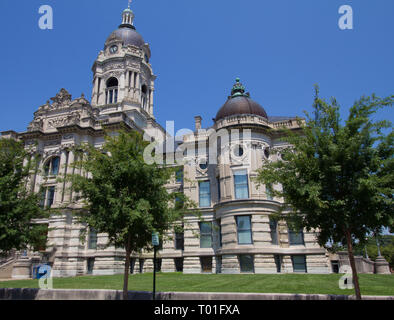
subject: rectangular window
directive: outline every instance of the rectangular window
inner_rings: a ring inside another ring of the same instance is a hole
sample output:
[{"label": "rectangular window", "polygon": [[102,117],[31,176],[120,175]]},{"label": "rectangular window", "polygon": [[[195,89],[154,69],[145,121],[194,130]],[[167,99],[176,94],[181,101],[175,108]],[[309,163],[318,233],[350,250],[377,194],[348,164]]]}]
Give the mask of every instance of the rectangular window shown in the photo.
[{"label": "rectangular window", "polygon": [[55,187],[53,186],[48,188],[47,196],[47,200],[46,204],[48,208],[50,208],[54,202],[55,192]]},{"label": "rectangular window", "polygon": [[289,235],[289,244],[292,245],[304,245],[304,236],[302,231],[298,232],[294,231],[289,229],[288,231]]},{"label": "rectangular window", "polygon": [[270,222],[271,238],[271,243],[275,245],[278,245],[278,238],[277,225],[277,221],[272,219],[271,218],[269,224]]},{"label": "rectangular window", "polygon": [[51,175],[56,175],[54,176],[58,175],[59,171],[60,158],[58,157],[56,157],[52,159],[52,162]]},{"label": "rectangular window", "polygon": [[249,197],[248,181],[248,177],[247,170],[242,170],[234,173],[235,196],[235,199],[248,199]]},{"label": "rectangular window", "polygon": [[97,248],[97,233],[95,229],[94,228],[90,228],[89,233],[88,245],[88,249],[91,249],[96,250]]},{"label": "rectangular window", "polygon": [[293,272],[302,272],[306,273],[307,272],[306,263],[306,256],[304,255],[299,255],[295,256],[292,256],[293,270]]},{"label": "rectangular window", "polygon": [[210,207],[211,205],[210,185],[210,183],[209,181],[205,181],[203,182],[199,182],[199,203],[200,207]]},{"label": "rectangular window", "polygon": [[212,223],[210,222],[201,222],[200,225],[200,248],[212,248]]},{"label": "rectangular window", "polygon": [[179,183],[183,183],[183,168],[179,169],[176,172],[176,182]]},{"label": "rectangular window", "polygon": [[136,261],[136,258],[131,258],[130,261],[130,274],[134,274],[134,270]]},{"label": "rectangular window", "polygon": [[184,233],[182,232],[176,232],[175,235],[175,249],[178,250],[184,250]]},{"label": "rectangular window", "polygon": [[93,274],[95,259],[96,258],[88,258],[87,263],[87,273],[89,274]]},{"label": "rectangular window", "polygon": [[252,244],[252,236],[251,221],[251,217],[249,216],[237,216],[236,218],[237,228],[238,240],[238,244]]},{"label": "rectangular window", "polygon": [[41,186],[41,195],[40,206],[43,210],[45,206],[45,202],[46,196],[47,188],[42,188]]},{"label": "rectangular window", "polygon": [[275,261],[276,266],[278,274],[279,273],[281,273],[281,256],[278,255],[274,255]]},{"label": "rectangular window", "polygon": [[212,257],[202,257],[200,258],[201,264],[201,268],[202,272],[207,273],[212,273]]},{"label": "rectangular window", "polygon": [[139,259],[139,272],[142,273],[143,273],[144,263],[145,260],[143,259]]},{"label": "rectangular window", "polygon": [[219,247],[222,247],[222,233],[221,220],[219,220],[221,219],[217,220],[217,224],[218,228],[217,232],[218,234],[218,241]]},{"label": "rectangular window", "polygon": [[183,258],[175,258],[174,260],[175,264],[176,272],[183,272]]},{"label": "rectangular window", "polygon": [[240,270],[243,274],[243,272],[252,273],[254,272],[254,257],[251,255],[240,255],[239,258],[240,266]]},{"label": "rectangular window", "polygon": [[156,267],[155,265],[156,269],[156,272],[161,272],[162,264],[162,260],[161,258],[157,258],[156,261]]},{"label": "rectangular window", "polygon": [[272,187],[272,185],[266,185],[266,194],[267,200],[273,200]]}]

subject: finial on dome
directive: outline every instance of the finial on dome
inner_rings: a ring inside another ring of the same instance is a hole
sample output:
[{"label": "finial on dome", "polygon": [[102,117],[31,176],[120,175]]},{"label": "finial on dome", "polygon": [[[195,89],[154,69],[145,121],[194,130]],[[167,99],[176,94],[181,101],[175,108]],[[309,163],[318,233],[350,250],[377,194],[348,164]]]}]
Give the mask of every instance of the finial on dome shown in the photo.
[{"label": "finial on dome", "polygon": [[239,96],[250,96],[247,94],[245,94],[245,87],[240,82],[240,78],[237,77],[236,80],[236,82],[233,87],[231,93],[231,98],[233,98]]},{"label": "finial on dome", "polygon": [[128,8],[123,11],[122,16],[122,23],[120,27],[127,27],[135,29],[133,25],[134,15],[133,11],[130,9],[130,5],[132,1],[133,0],[128,0]]}]

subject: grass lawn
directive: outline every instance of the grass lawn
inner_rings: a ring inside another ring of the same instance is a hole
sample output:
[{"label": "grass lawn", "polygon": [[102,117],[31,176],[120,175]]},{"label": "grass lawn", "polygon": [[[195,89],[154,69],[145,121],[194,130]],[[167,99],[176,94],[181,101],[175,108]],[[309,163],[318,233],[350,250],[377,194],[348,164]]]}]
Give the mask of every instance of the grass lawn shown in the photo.
[{"label": "grass lawn", "polygon": [[[229,292],[262,293],[289,293],[353,295],[355,290],[341,290],[338,285],[341,275],[337,274],[320,275],[308,274],[280,274],[276,275],[258,274],[237,274],[233,275],[223,274],[199,274],[187,275],[180,273],[158,273],[156,287],[158,292],[176,291],[181,292]],[[122,290],[123,280],[123,275],[113,275],[109,276],[85,276],[69,278],[53,278],[53,289],[101,289]],[[359,274],[361,291],[363,295],[394,295],[394,276],[390,275]],[[152,291],[153,273],[129,275],[129,290],[136,291]],[[0,281],[0,288],[38,288],[38,280]]]}]

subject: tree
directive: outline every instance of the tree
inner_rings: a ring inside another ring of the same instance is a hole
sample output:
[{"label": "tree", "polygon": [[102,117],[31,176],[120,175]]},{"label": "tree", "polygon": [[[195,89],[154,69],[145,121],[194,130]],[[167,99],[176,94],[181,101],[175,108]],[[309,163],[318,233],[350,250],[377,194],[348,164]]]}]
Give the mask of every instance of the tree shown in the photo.
[{"label": "tree", "polygon": [[[382,255],[390,265],[390,268],[394,268],[394,235],[380,235],[379,240],[380,250]],[[367,237],[366,242],[363,246],[359,244],[355,246],[355,254],[360,255],[364,255],[366,250],[370,259],[375,261],[378,256],[378,250],[376,238],[375,236]]]},{"label": "tree", "polygon": [[12,139],[0,139],[0,249],[4,255],[14,249],[19,250],[25,249],[29,246],[39,249],[46,240],[46,233],[47,225],[34,224],[34,219],[44,218],[48,215],[40,208],[41,195],[30,191],[27,185],[28,177],[36,167],[36,161],[35,157],[31,157],[24,148],[23,143]]},{"label": "tree", "polygon": [[104,233],[108,235],[109,239],[108,245],[125,248],[126,253],[124,275],[123,298],[127,300],[128,288],[128,278],[131,253],[143,250],[151,250],[152,232],[158,232],[162,236],[168,230],[174,222],[182,218],[183,209],[179,205],[175,206],[175,198],[182,199],[182,194],[168,192],[165,186],[173,173],[171,169],[160,167],[156,164],[146,164],[142,155],[148,143],[144,141],[141,134],[135,131],[131,132],[121,131],[115,136],[106,135],[105,144],[101,150],[91,145],[79,146],[81,154],[85,154],[81,161],[77,161],[74,166],[81,167],[84,172],[89,173],[84,175],[70,175],[67,179],[71,181],[73,191],[80,193],[85,202],[84,208],[78,213],[79,221],[93,228],[99,233]]},{"label": "tree", "polygon": [[[383,133],[392,127],[388,121],[373,121],[372,116],[381,108],[393,105],[394,96],[382,99],[375,96],[363,97],[354,103],[344,124],[340,120],[339,107],[334,97],[329,103],[319,97],[319,90],[317,86],[313,107],[314,111],[314,118],[307,113],[304,121],[298,120],[303,129],[301,134],[291,133],[288,129],[286,139],[291,147],[286,148],[283,153],[285,161],[267,162],[259,171],[257,180],[261,184],[278,184],[274,191],[275,195],[282,198],[285,202],[278,214],[298,228],[317,231],[317,239],[320,245],[327,247],[327,242],[347,246],[357,299],[362,299],[354,260],[353,245],[357,242],[364,243],[366,234],[374,232],[384,226],[393,226],[393,194],[394,174],[393,143],[394,135],[392,131],[387,135]],[[284,214],[285,208],[292,208],[288,214]]]}]

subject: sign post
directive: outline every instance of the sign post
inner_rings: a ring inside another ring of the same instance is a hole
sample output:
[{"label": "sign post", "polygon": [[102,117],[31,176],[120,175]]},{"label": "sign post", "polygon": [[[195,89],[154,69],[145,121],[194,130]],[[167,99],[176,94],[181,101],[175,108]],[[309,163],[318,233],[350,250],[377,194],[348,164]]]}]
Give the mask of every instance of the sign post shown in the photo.
[{"label": "sign post", "polygon": [[152,243],[154,247],[154,262],[153,260],[154,265],[154,269],[153,284],[153,300],[156,300],[156,258],[157,248],[159,245],[159,234],[154,232],[152,234]]}]

